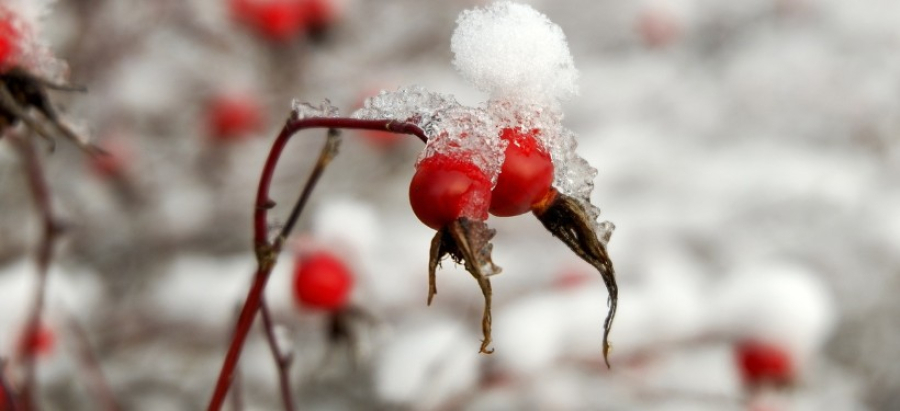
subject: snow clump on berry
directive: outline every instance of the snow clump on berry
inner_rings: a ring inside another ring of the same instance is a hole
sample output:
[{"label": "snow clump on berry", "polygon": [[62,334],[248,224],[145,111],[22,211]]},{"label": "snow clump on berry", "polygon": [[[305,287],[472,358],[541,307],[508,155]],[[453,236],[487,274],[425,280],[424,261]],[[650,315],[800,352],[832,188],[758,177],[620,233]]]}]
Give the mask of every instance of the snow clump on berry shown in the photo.
[{"label": "snow clump on berry", "polygon": [[428,138],[428,142],[417,163],[436,154],[441,154],[471,162],[484,172],[494,185],[504,159],[506,143],[499,138],[499,131],[491,115],[483,109],[460,105],[453,96],[430,92],[421,87],[402,88],[395,92],[383,91],[377,95],[366,100],[362,108],[353,113],[352,117],[362,119],[392,119],[414,123],[425,131]]},{"label": "snow clump on berry", "polygon": [[577,94],[576,83],[578,76],[563,30],[541,13],[529,6],[505,1],[500,1],[482,8],[464,11],[457,20],[457,27],[451,38],[451,48],[455,56],[453,63],[462,76],[478,88],[496,97],[513,96],[519,99],[542,101],[566,99]]}]

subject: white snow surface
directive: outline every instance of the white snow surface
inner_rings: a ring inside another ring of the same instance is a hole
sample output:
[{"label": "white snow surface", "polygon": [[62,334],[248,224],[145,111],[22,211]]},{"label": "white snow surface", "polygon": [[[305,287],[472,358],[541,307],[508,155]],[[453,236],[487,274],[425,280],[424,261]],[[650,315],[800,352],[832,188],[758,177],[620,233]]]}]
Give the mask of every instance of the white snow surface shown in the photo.
[{"label": "white snow surface", "polygon": [[763,264],[753,264],[743,267],[724,281],[714,293],[716,297],[709,311],[715,318],[715,322],[722,332],[739,339],[752,339],[781,345],[789,350],[801,365],[817,354],[830,334],[836,323],[834,303],[831,294],[814,271],[799,264],[783,262],[768,262]]},{"label": "white snow surface", "polygon": [[480,359],[478,355],[472,355],[474,347],[471,342],[477,339],[458,322],[439,319],[421,323],[409,324],[396,332],[379,353],[375,363],[376,390],[383,399],[392,403],[410,406],[415,409],[433,409],[454,396],[474,387],[478,379]]},{"label": "white snow surface", "polygon": [[533,101],[560,100],[576,95],[578,74],[564,34],[561,28],[531,6],[501,0],[485,7],[465,11],[459,15],[456,28],[451,39],[451,48],[454,54],[453,64],[464,77],[479,89],[497,97],[511,97]]}]

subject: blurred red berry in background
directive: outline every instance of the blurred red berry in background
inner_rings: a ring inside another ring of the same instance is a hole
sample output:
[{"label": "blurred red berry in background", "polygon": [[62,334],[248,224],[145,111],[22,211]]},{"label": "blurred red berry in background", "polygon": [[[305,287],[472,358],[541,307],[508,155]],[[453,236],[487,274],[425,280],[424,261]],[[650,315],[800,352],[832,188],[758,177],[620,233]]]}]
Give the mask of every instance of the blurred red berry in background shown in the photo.
[{"label": "blurred red berry in background", "polygon": [[13,60],[15,55],[18,51],[20,36],[13,24],[11,13],[2,6],[0,6],[0,71],[4,71],[13,65]]},{"label": "blurred red berry in background", "polygon": [[108,137],[99,146],[105,153],[96,154],[86,157],[90,169],[98,176],[102,178],[115,178],[123,176],[127,171],[131,163],[134,159],[134,152],[130,144],[120,137]]},{"label": "blurred red berry in background", "polygon": [[28,333],[27,328],[19,340],[19,351],[25,355],[40,356],[48,355],[53,352],[55,344],[55,335],[52,330],[45,325],[41,323],[33,333]]},{"label": "blurred red berry in background", "polygon": [[350,270],[339,257],[325,251],[317,251],[298,258],[295,268],[293,283],[294,298],[299,305],[307,307],[329,311],[341,310],[346,305],[353,287],[354,279]]},{"label": "blurred red berry in background", "polygon": [[248,137],[254,132],[260,130],[264,122],[263,117],[263,110],[260,103],[250,94],[234,94],[232,95],[219,95],[212,98],[207,108],[206,119],[209,135],[213,140],[224,141],[234,141],[243,140]]},{"label": "blurred red berry in background", "polygon": [[233,18],[268,40],[275,42],[284,42],[301,37],[305,34],[316,31],[322,31],[328,28],[338,16],[338,10],[331,0],[230,0],[230,7]]},{"label": "blurred red berry in background", "polygon": [[676,41],[681,34],[682,28],[677,16],[670,10],[660,7],[647,7],[641,11],[637,18],[636,27],[644,44],[648,47],[653,48],[662,48],[671,44]]},{"label": "blurred red berry in background", "polygon": [[756,387],[765,385],[780,386],[787,386],[793,383],[795,375],[794,365],[790,355],[784,348],[774,344],[755,341],[744,341],[737,344],[736,349],[736,360],[742,378],[745,384],[751,387]]}]

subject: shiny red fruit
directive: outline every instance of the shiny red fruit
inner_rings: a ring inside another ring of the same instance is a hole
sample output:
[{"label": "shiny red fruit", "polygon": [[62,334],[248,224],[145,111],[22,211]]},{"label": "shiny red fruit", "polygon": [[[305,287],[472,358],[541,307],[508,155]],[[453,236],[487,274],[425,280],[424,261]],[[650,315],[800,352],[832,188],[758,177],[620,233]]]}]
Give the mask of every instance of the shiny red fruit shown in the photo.
[{"label": "shiny red fruit", "polygon": [[296,301],[300,304],[307,307],[331,311],[341,309],[346,305],[353,287],[354,280],[350,270],[339,258],[330,253],[322,251],[317,252],[301,257],[296,266],[293,281],[293,290]]},{"label": "shiny red fruit", "polygon": [[752,386],[765,385],[788,385],[793,382],[795,375],[793,362],[788,352],[778,345],[753,341],[746,341],[737,345],[736,350],[737,364],[743,380],[747,384]]},{"label": "shiny red fruit", "polygon": [[421,161],[417,166],[417,170],[411,181],[409,192],[410,203],[415,214],[425,225],[437,230],[462,217],[483,221],[487,219],[491,195],[491,182],[481,169],[465,159],[455,158],[440,154],[436,154]]},{"label": "shiny red fruit", "polygon": [[550,193],[554,170],[550,155],[539,143],[537,137],[539,130],[528,131],[512,128],[507,128],[502,130],[500,138],[508,142],[505,154],[505,159],[491,197],[490,213],[497,216],[513,216],[522,214],[531,210],[533,206],[542,202]]},{"label": "shiny red fruit", "polygon": [[226,141],[241,140],[260,128],[263,122],[262,117],[262,108],[258,102],[250,96],[242,95],[233,95],[229,96],[218,96],[213,98],[207,110],[207,120],[210,137],[214,139]]}]

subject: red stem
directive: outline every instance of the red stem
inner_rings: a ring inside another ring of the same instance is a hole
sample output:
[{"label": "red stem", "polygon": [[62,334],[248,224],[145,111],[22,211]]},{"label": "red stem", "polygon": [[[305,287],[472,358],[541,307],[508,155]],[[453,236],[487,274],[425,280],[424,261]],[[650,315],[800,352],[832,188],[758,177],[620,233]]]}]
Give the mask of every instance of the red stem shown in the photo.
[{"label": "red stem", "polygon": [[[264,289],[279,253],[284,239],[289,233],[291,227],[287,226],[272,243],[268,238],[268,212],[274,205],[269,194],[275,170],[280,157],[290,138],[301,130],[310,128],[379,130],[402,134],[415,135],[425,142],[427,137],[422,129],[415,124],[393,120],[368,120],[334,117],[312,117],[299,119],[289,119],[275,140],[263,168],[256,198],[254,217],[254,245],[258,262],[258,267],[251,286],[240,314],[233,338],[227,353],[208,407],[208,411],[217,411],[221,409],[234,375],[234,371],[245,341],[261,303]],[[316,181],[310,180],[307,184],[307,188]],[[298,202],[298,206],[302,206],[302,202]]]}]

